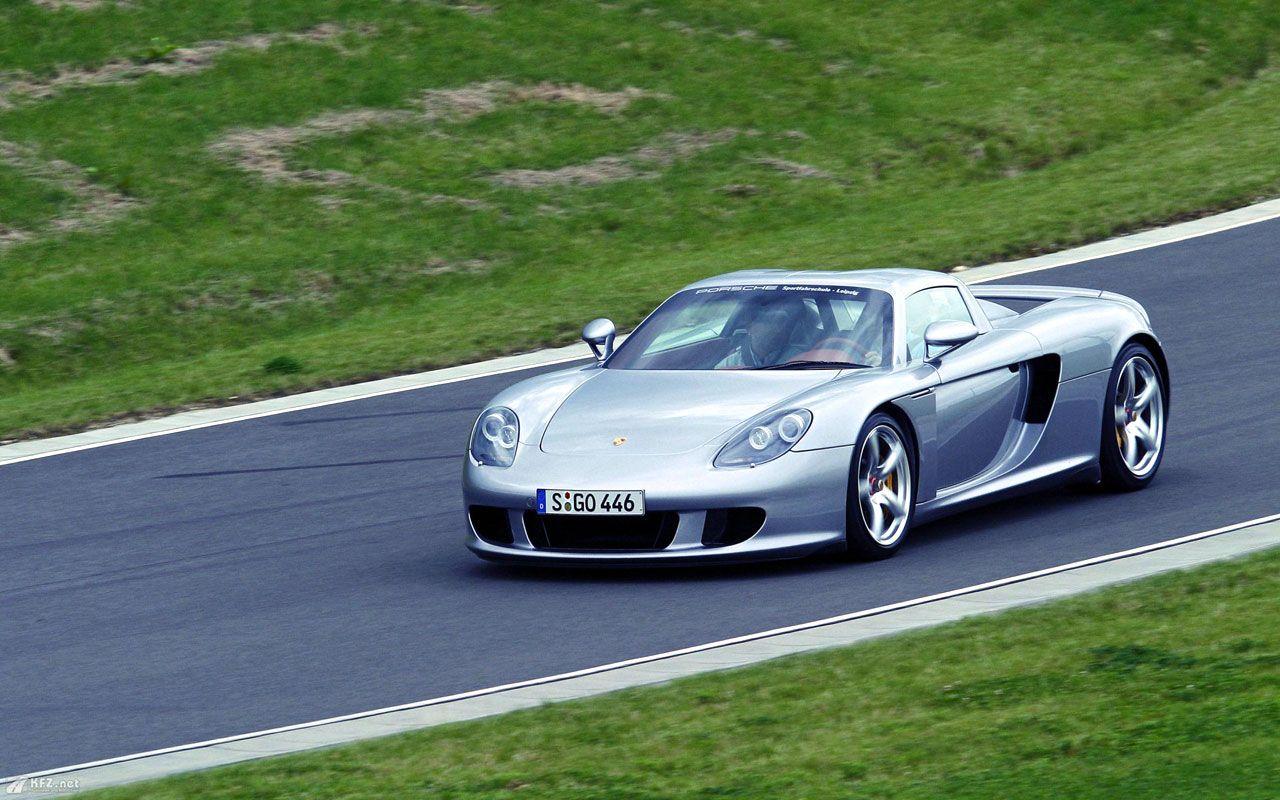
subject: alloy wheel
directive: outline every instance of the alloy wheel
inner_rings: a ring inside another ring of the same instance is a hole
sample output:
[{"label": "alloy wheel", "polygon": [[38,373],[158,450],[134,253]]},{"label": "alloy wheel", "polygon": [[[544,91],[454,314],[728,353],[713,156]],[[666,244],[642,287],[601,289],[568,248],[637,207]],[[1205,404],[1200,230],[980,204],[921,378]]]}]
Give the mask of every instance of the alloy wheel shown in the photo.
[{"label": "alloy wheel", "polygon": [[858,476],[858,497],[863,520],[869,533],[875,542],[883,546],[893,545],[905,532],[909,515],[912,492],[910,461],[903,441],[898,432],[888,425],[878,425],[869,431],[863,443],[859,457]]},{"label": "alloy wheel", "polygon": [[1152,471],[1157,464],[1164,441],[1164,400],[1159,378],[1153,365],[1142,355],[1131,357],[1124,365],[1117,383],[1113,407],[1116,439],[1122,459],[1130,472],[1136,477],[1143,477]]}]

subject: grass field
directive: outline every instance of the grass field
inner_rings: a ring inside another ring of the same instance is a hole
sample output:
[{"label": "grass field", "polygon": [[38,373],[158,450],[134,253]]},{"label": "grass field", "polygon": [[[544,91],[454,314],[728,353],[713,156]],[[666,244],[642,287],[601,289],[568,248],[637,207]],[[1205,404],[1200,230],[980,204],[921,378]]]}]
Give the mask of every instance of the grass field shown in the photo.
[{"label": "grass field", "polygon": [[878,798],[955,800],[1093,798],[1176,800],[1275,797],[1280,780],[1280,551],[1250,559],[1157,578],[1045,606],[722,673],[328,750],[241,765],[93,794],[93,798],[426,798],[433,800],[504,797],[633,800],[644,798]]},{"label": "grass field", "polygon": [[51,431],[122,413],[290,390],[452,363],[572,340],[583,320],[608,314],[625,327],[686,280],[744,266],[862,267],[888,264],[938,268],[1057,248],[1163,220],[1244,203],[1280,192],[1280,5],[1270,0],[924,0],[908,3],[718,0],[474,0],[216,0],[0,0],[0,436]]}]

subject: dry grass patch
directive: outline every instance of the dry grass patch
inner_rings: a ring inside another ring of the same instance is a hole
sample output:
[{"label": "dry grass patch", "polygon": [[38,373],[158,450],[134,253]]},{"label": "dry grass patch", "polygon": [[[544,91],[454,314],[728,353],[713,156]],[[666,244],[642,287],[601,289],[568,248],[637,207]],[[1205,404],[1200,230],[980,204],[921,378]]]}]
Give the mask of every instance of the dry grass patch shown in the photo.
[{"label": "dry grass patch", "polygon": [[448,2],[443,2],[438,4],[445,8],[458,11],[475,16],[486,16],[494,14],[497,9],[491,5],[476,3]]},{"label": "dry grass patch", "polygon": [[529,190],[555,186],[591,186],[626,180],[657,177],[656,168],[665,168],[715,146],[726,143],[739,135],[737,129],[722,129],[707,133],[667,133],[652,143],[620,155],[599,157],[588,162],[548,170],[514,169],[501,171],[489,177],[492,182],[501,186]]},{"label": "dry grass patch", "polygon": [[87,11],[94,10],[100,7],[112,4],[118,7],[127,7],[131,4],[123,0],[115,0],[113,4],[111,0],[31,0],[32,4],[45,9],[55,11],[67,9],[77,11]]},{"label": "dry grass patch", "polygon": [[513,87],[509,94],[510,99],[518,101],[565,102],[588,106],[605,113],[616,113],[621,111],[636,99],[645,98],[669,99],[668,95],[648,91],[634,87],[627,87],[620,91],[605,91],[575,83],[567,85],[544,82],[531,87]]},{"label": "dry grass patch", "polygon": [[294,169],[288,164],[287,156],[293,148],[312,139],[345,135],[374,127],[409,123],[421,120],[422,114],[410,110],[357,109],[349,111],[328,112],[295,126],[277,126],[259,129],[233,131],[213,143],[210,149],[217,155],[230,161],[240,168],[253,173],[270,182],[317,182],[331,185],[348,181],[353,176],[335,171],[320,172]]},{"label": "dry grass patch", "polygon": [[591,186],[638,178],[644,176],[626,156],[605,156],[585,163],[548,170],[518,169],[505,170],[493,175],[491,179],[495,184],[507,187],[530,190],[553,186]]},{"label": "dry grass patch", "polygon": [[[150,75],[176,76],[193,74],[210,68],[218,56],[227,51],[238,49],[263,51],[280,42],[302,42],[340,47],[340,38],[351,31],[338,25],[322,24],[302,32],[253,34],[235,39],[205,41],[186,47],[178,47],[156,55],[114,60],[93,68],[61,68],[49,77],[39,78],[23,72],[0,77],[0,109],[12,107],[18,103],[51,99],[69,89],[126,84]],[[360,33],[368,35],[371,31],[361,29]]]},{"label": "dry grass patch", "polygon": [[7,246],[31,239],[43,233],[61,233],[94,228],[120,217],[138,205],[137,201],[92,182],[79,167],[58,159],[44,159],[33,148],[14,142],[0,140],[0,163],[6,164],[30,179],[52,185],[74,197],[77,201],[74,207],[48,221],[38,230],[25,230],[0,227],[0,251]]},{"label": "dry grass patch", "polygon": [[751,160],[755,163],[782,173],[792,178],[826,180],[844,182],[841,178],[833,173],[807,164],[774,157],[762,157]]},{"label": "dry grass patch", "polygon": [[498,8],[492,4],[460,2],[456,0],[399,0],[399,2],[414,3],[419,5],[435,7],[448,10],[461,12],[472,16],[483,17],[490,16],[497,12]]},{"label": "dry grass patch", "polygon": [[[291,150],[311,140],[347,135],[372,128],[411,125],[427,126],[444,121],[463,121],[496,111],[501,106],[524,102],[568,103],[588,107],[607,114],[619,113],[637,98],[666,96],[630,86],[619,91],[600,90],[580,84],[558,84],[547,82],[525,87],[504,81],[487,81],[454,88],[425,90],[414,102],[414,109],[357,109],[325,113],[296,125],[232,131],[209,146],[216,155],[269,182],[318,184],[328,186],[351,185],[370,190],[395,193],[407,199],[435,203],[452,203],[471,208],[488,207],[483,201],[447,195],[425,195],[371,181],[340,170],[312,170],[295,168],[288,163]],[[633,177],[633,164],[617,162],[582,165],[581,174],[560,182],[589,184]],[[658,163],[667,158],[666,152],[678,153],[690,147],[702,147],[696,142],[674,139],[655,152],[635,154],[632,159]]]},{"label": "dry grass patch", "polygon": [[12,244],[24,241],[31,237],[30,231],[11,227],[0,224],[0,249]]},{"label": "dry grass patch", "polygon": [[792,44],[789,40],[779,37],[770,37],[748,28],[741,28],[731,31],[718,30],[714,28],[698,27],[679,20],[667,20],[661,23],[661,27],[687,36],[700,37],[713,37],[723,40],[734,40],[752,42],[760,42],[775,50],[791,50]]}]

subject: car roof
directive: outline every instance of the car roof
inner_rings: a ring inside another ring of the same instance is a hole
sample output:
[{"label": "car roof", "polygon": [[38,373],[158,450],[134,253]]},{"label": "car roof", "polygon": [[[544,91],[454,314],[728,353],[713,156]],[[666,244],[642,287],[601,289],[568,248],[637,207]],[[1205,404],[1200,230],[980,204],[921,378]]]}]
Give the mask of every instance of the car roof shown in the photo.
[{"label": "car roof", "polygon": [[898,296],[904,296],[931,286],[957,286],[961,283],[953,276],[935,271],[905,268],[885,268],[841,271],[818,270],[751,269],[733,272],[705,279],[689,285],[685,289],[753,284],[810,284],[826,286],[846,286],[852,288],[879,289]]}]

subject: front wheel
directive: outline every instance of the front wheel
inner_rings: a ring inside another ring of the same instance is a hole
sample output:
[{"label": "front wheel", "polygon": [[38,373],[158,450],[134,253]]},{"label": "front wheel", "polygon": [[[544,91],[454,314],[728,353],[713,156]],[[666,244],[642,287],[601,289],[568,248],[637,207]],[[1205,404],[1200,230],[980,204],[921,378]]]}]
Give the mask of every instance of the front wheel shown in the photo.
[{"label": "front wheel", "polygon": [[1158,363],[1149,350],[1140,344],[1133,343],[1126,346],[1117,357],[1109,382],[1100,449],[1100,462],[1103,486],[1116,491],[1131,491],[1143,488],[1152,481],[1162,460],[1165,441],[1167,383]]},{"label": "front wheel", "polygon": [[865,559],[880,559],[893,555],[901,545],[909,530],[914,507],[913,456],[908,433],[889,415],[877,412],[867,420],[854,451],[849,480],[846,514],[846,548],[852,556]]}]

